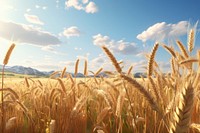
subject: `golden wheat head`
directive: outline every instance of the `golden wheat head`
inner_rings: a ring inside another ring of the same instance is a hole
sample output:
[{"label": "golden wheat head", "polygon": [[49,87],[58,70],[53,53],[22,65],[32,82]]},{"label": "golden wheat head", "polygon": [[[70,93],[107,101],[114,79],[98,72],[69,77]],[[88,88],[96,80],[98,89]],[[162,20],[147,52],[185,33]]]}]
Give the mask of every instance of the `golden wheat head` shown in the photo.
[{"label": "golden wheat head", "polygon": [[14,42],[9,48],[4,59],[3,64],[6,65],[7,65],[10,57],[15,46]]},{"label": "golden wheat head", "polygon": [[119,64],[113,54],[109,51],[107,47],[103,46],[102,47],[102,48],[106,54],[110,59],[115,67],[118,73],[121,73],[122,71],[122,70]]}]

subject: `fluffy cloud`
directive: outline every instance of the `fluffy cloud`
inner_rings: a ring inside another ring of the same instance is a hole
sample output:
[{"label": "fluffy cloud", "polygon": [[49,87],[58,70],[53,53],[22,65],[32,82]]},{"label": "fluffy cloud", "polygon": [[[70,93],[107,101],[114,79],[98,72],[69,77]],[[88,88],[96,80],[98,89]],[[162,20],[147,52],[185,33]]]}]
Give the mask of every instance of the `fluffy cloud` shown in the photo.
[{"label": "fluffy cloud", "polygon": [[176,24],[168,24],[165,22],[157,23],[152,26],[151,25],[148,29],[137,35],[137,39],[142,40],[140,41],[146,42],[147,40],[151,40],[156,41],[154,40],[161,41],[167,38],[173,37],[177,37],[183,35],[187,33],[187,29],[188,23],[187,21],[181,21]]},{"label": "fluffy cloud", "polygon": [[76,26],[71,26],[73,27],[66,28],[64,29],[63,34],[64,36],[69,37],[76,36],[80,36],[81,32],[80,31]]},{"label": "fluffy cloud", "polygon": [[47,8],[46,6],[35,5],[36,10],[37,9],[41,9],[40,8],[44,10],[48,9]]},{"label": "fluffy cloud", "polygon": [[38,16],[34,15],[24,14],[25,19],[29,22],[34,24],[43,25],[45,24],[40,20]]},{"label": "fluffy cloud", "polygon": [[89,2],[89,0],[82,0],[83,4],[85,4]]},{"label": "fluffy cloud", "polygon": [[120,40],[118,41],[112,40],[107,36],[103,36],[100,34],[96,34],[98,35],[93,36],[93,44],[96,45],[100,46],[104,45],[108,47],[108,48],[114,52],[126,55],[134,54],[134,55],[138,53],[138,49],[135,43],[131,42],[125,42],[124,40]]},{"label": "fluffy cloud", "polygon": [[49,46],[45,46],[41,48],[44,52],[45,51],[51,52],[56,54],[57,53],[53,47]]},{"label": "fluffy cloud", "polygon": [[90,13],[95,13],[99,10],[98,9],[95,3],[93,2],[89,2],[89,3],[85,8],[85,12]]},{"label": "fluffy cloud", "polygon": [[78,10],[84,10],[84,6],[83,8],[82,4],[79,3],[79,0],[67,0],[65,3],[67,7],[73,7]]},{"label": "fluffy cloud", "polygon": [[41,46],[53,45],[57,45],[61,43],[61,41],[54,35],[46,31],[42,31],[42,30],[35,27],[23,24],[20,24],[12,22],[8,22],[0,21],[0,26],[1,28],[0,33],[0,37],[1,37],[7,40],[13,39],[18,41],[20,43],[26,43]]},{"label": "fluffy cloud", "polygon": [[66,7],[69,8],[73,7],[74,8],[77,10],[83,10],[87,13],[96,13],[98,10],[98,8],[94,2],[89,2],[89,0],[67,0],[65,3]]}]

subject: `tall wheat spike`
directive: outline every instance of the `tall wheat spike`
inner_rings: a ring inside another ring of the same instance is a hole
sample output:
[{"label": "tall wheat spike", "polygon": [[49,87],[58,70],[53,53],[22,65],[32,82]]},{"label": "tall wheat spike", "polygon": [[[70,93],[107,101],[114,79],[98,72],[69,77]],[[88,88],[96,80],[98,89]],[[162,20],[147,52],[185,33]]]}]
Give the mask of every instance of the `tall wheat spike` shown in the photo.
[{"label": "tall wheat spike", "polygon": [[189,56],[186,50],[186,49],[182,43],[178,40],[176,42],[179,48],[182,53],[184,58],[188,58]]},{"label": "tall wheat spike", "polygon": [[27,77],[25,77],[25,83],[27,88],[31,87],[30,86],[29,82]]},{"label": "tall wheat spike", "polygon": [[65,66],[60,76],[62,78],[64,78],[66,72],[66,68]]},{"label": "tall wheat spike", "polygon": [[95,73],[94,75],[97,76],[99,73],[100,75],[100,73],[103,69],[104,68],[99,68]]},{"label": "tall wheat spike", "polygon": [[[3,64],[2,75],[2,86],[1,86],[3,90],[4,86],[4,71],[5,67],[8,63],[10,57],[15,46],[14,42],[13,45],[12,43],[8,50],[4,59],[3,62],[4,66]],[[4,102],[4,98],[3,94],[4,96],[3,91],[2,89],[1,94],[1,98],[2,106],[1,113],[2,111],[1,122],[2,122],[1,127],[1,132],[4,133],[5,129],[5,117]]]},{"label": "tall wheat spike", "polygon": [[74,71],[75,78],[78,72],[79,59],[76,60],[75,69],[75,73]]},{"label": "tall wheat spike", "polygon": [[192,114],[194,98],[194,88],[193,88],[191,83],[188,84],[187,83],[185,88],[183,88],[182,93],[181,93],[177,103],[175,111],[173,112],[171,125],[170,126],[170,133],[184,133],[188,132],[190,125],[191,118]]},{"label": "tall wheat spike", "polygon": [[159,113],[161,113],[159,108],[152,95],[141,85],[135,80],[127,76],[123,75],[121,75],[122,78],[128,82],[138,90],[139,90],[140,93],[143,94],[143,95],[147,100],[151,106],[153,110],[155,110]]},{"label": "tall wheat spike", "polygon": [[149,77],[150,76],[153,74],[153,70],[154,60],[156,52],[158,49],[159,44],[157,42],[154,46],[149,59],[148,66],[148,72],[147,72]]},{"label": "tall wheat spike", "polygon": [[189,34],[188,37],[188,51],[191,52],[192,52],[192,51],[194,47],[194,45],[195,33],[194,29],[191,29]]},{"label": "tall wheat spike", "polygon": [[87,76],[88,74],[88,64],[87,60],[85,60],[84,69],[84,75]]},{"label": "tall wheat spike", "polygon": [[130,75],[133,68],[133,66],[130,66],[127,72],[128,75]]},{"label": "tall wheat spike", "polygon": [[107,55],[110,59],[115,67],[118,73],[121,73],[122,71],[122,70],[116,59],[113,55],[108,49],[107,47],[103,46],[102,47],[102,48]]},{"label": "tall wheat spike", "polygon": [[15,48],[15,44],[13,43],[9,48],[4,59],[3,64],[6,65],[7,65],[10,57],[14,48]]},{"label": "tall wheat spike", "polygon": [[176,55],[173,48],[166,46],[168,45],[162,44],[163,47],[175,58],[176,58]]}]

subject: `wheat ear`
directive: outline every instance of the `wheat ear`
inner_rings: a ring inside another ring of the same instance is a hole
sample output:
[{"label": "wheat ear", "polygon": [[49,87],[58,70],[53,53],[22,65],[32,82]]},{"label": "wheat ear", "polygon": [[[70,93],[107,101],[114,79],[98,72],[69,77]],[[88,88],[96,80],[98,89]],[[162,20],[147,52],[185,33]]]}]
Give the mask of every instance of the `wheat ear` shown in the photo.
[{"label": "wheat ear", "polygon": [[158,49],[159,44],[157,42],[154,46],[149,59],[148,66],[148,72],[147,72],[149,77],[150,76],[151,76],[153,72],[153,68],[154,60],[156,52]]},{"label": "wheat ear", "polygon": [[162,44],[163,47],[175,58],[176,58],[176,55],[173,48],[166,46],[168,45]]},{"label": "wheat ear", "polygon": [[57,79],[64,93],[66,93],[66,89],[64,84],[62,80],[59,78]]},{"label": "wheat ear", "polygon": [[74,71],[75,78],[78,72],[79,59],[76,60],[75,69],[75,73]]},{"label": "wheat ear", "polygon": [[187,52],[186,49],[182,43],[178,40],[176,42],[184,57],[186,58],[190,57],[189,56]]},{"label": "wheat ear", "polygon": [[88,74],[88,64],[87,60],[85,60],[84,69],[84,75],[87,76]]},{"label": "wheat ear", "polygon": [[188,132],[190,126],[190,122],[192,114],[194,98],[194,88],[193,88],[191,83],[189,83],[183,90],[179,98],[178,103],[174,112],[173,111],[172,119],[173,121],[171,122],[170,129],[170,133],[183,133]]},{"label": "wheat ear", "polygon": [[197,55],[198,61],[199,59],[198,66],[200,70],[200,50],[198,50]]},{"label": "wheat ear", "polygon": [[190,126],[190,128],[194,129],[199,132],[200,132],[200,124],[192,123]]},{"label": "wheat ear", "polygon": [[128,75],[130,75],[133,68],[133,66],[130,66],[127,72]]},{"label": "wheat ear", "polygon": [[95,72],[94,76],[97,76],[99,73],[100,75],[100,73],[103,69],[104,68],[100,68]]},{"label": "wheat ear", "polygon": [[66,72],[66,68],[65,66],[60,76],[62,78],[64,78]]},{"label": "wheat ear", "polygon": [[159,113],[161,113],[159,108],[158,107],[158,106],[153,97],[146,89],[135,80],[127,76],[123,75],[121,75],[122,78],[128,82],[137,89],[138,89],[141,94],[143,94],[143,95],[147,100],[153,109],[154,110],[155,110]]},{"label": "wheat ear", "polygon": [[195,33],[194,29],[191,29],[189,34],[188,37],[188,51],[191,52],[192,52],[192,51],[194,47],[194,45]]},{"label": "wheat ear", "polygon": [[102,48],[106,54],[110,59],[115,67],[118,73],[121,73],[122,71],[122,70],[119,64],[116,59],[113,55],[108,49],[107,47],[103,46],[102,47]]},{"label": "wheat ear", "polygon": [[6,65],[7,65],[10,57],[15,46],[14,42],[9,48],[4,59],[3,64]]}]

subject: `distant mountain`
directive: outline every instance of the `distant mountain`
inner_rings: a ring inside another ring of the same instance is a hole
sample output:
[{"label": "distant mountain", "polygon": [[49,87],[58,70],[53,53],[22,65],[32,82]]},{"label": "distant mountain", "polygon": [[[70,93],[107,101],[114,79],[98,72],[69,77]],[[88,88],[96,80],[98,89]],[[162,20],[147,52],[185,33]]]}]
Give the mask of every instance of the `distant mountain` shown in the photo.
[{"label": "distant mountain", "polygon": [[[5,71],[14,73],[19,74],[33,75],[38,76],[47,76],[47,77],[53,73],[54,72],[56,71],[48,71],[50,72],[40,71],[38,70],[30,67],[18,66],[6,66],[5,69]],[[77,76],[75,77],[83,77],[85,76],[81,73],[77,73]],[[2,65],[0,65],[0,72],[2,69]],[[73,73],[69,73],[73,76],[71,77],[74,77],[74,74]],[[59,75],[59,74],[55,76],[57,77],[61,76]]]},{"label": "distant mountain", "polygon": [[5,71],[12,72],[18,74],[23,74],[32,75],[43,76],[47,76],[49,73],[42,72],[36,69],[31,68],[31,67],[17,66],[13,66],[11,67],[7,67],[6,66]]},{"label": "distant mountain", "polygon": [[146,78],[148,76],[144,73],[138,72],[139,73],[135,73],[134,76],[135,78],[139,78],[143,77]]},{"label": "distant mountain", "polygon": [[[38,76],[43,76],[47,77],[55,71],[44,72],[46,71],[40,71],[36,69],[30,67],[18,66],[6,66],[5,69],[5,71],[14,73],[19,74],[33,75]],[[137,72],[139,73],[135,73],[134,76],[136,78],[141,78],[141,76],[145,78],[146,77],[148,76],[144,73]],[[108,76],[105,72],[101,72],[97,77],[108,77]],[[86,77],[81,73],[77,73],[77,76],[75,76],[81,78]],[[74,77],[74,73],[65,72],[71,74],[72,76],[73,77]],[[95,75],[88,75],[88,77],[92,77]],[[2,65],[0,65],[0,72],[2,68]],[[55,76],[58,77],[61,75],[59,74],[57,75]]]}]

